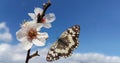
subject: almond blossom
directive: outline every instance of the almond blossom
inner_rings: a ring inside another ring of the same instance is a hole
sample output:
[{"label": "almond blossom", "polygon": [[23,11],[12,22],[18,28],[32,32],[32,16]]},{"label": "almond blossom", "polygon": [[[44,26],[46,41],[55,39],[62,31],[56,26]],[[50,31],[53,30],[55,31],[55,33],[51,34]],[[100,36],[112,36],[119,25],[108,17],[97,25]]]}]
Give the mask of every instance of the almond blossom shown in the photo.
[{"label": "almond blossom", "polygon": [[47,37],[48,39],[48,34],[45,32],[39,32],[41,27],[42,27],[42,25],[38,23],[37,23],[34,21],[29,21],[27,22],[26,22],[21,25],[21,29],[16,32],[16,36],[18,40],[22,43],[23,47],[25,50],[29,50],[32,46],[33,44],[37,46],[44,46],[46,42]]},{"label": "almond blossom", "polygon": [[[51,22],[53,22],[56,18],[54,13],[51,13],[47,14],[42,18],[40,22],[42,26],[43,27],[47,28],[51,28]],[[34,13],[28,13],[28,14],[31,18],[32,19],[35,21],[38,21],[40,16],[42,15],[43,11],[43,9],[37,7],[37,8],[34,9]]]}]

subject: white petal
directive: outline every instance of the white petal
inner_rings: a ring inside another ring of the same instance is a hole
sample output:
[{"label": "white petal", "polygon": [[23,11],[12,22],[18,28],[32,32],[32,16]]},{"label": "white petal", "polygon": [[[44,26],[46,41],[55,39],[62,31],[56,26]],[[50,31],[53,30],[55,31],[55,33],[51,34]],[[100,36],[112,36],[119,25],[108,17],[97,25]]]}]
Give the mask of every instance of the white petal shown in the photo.
[{"label": "white petal", "polygon": [[28,21],[28,25],[31,26],[33,26],[38,23],[34,20],[31,21]]},{"label": "white petal", "polygon": [[43,24],[39,23],[37,23],[36,26],[37,31],[41,31],[40,30],[43,26]]},{"label": "white petal", "polygon": [[34,39],[32,40],[33,44],[35,44],[37,46],[44,46],[46,41],[42,39]]},{"label": "white petal", "polygon": [[27,35],[26,31],[23,29],[21,29],[17,31],[16,34],[17,39],[20,41],[24,40],[24,37],[28,36]]},{"label": "white petal", "polygon": [[32,18],[30,19],[34,19],[32,20],[36,19],[36,17],[34,13],[28,13],[28,15]]},{"label": "white petal", "polygon": [[42,33],[38,33],[37,37],[38,39],[42,39],[46,40],[49,36],[48,37],[48,33],[44,32]]},{"label": "white petal", "polygon": [[54,13],[48,13],[50,14],[46,14],[44,17],[46,22],[48,23],[53,22],[56,18]]},{"label": "white petal", "polygon": [[35,22],[37,21],[35,20],[31,21],[29,21],[28,25],[29,27],[27,28],[33,28],[38,30],[36,31],[40,31],[41,27],[42,29],[43,24]]},{"label": "white petal", "polygon": [[47,28],[51,28],[52,27],[50,23],[45,23],[44,22],[43,27]]},{"label": "white petal", "polygon": [[32,47],[33,43],[29,41],[26,39],[22,42],[23,49],[28,50]]},{"label": "white petal", "polygon": [[28,21],[23,24],[22,23],[22,28],[27,28],[27,29],[32,27],[36,25],[36,23],[33,19],[33,21]]},{"label": "white petal", "polygon": [[43,10],[43,9],[37,7],[37,8],[34,9],[35,16],[36,15],[40,14],[38,13],[42,14]]}]

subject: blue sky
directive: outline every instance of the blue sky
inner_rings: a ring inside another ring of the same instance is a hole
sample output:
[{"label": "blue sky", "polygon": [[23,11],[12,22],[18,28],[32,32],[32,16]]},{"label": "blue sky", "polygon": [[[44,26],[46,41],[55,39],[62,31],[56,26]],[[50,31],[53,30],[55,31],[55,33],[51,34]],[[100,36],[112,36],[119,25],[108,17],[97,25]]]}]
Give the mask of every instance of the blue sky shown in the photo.
[{"label": "blue sky", "polygon": [[[52,0],[52,4],[47,11],[47,13],[51,12],[55,13],[56,17],[55,23],[54,21],[52,24],[52,28],[50,29],[46,29],[42,30],[48,32],[50,37],[49,38],[47,41],[47,44],[46,46],[50,46],[49,45],[47,45],[52,43],[59,38],[60,34],[69,27],[70,27],[73,25],[77,24],[81,26],[80,41],[80,45],[76,51],[75,52],[85,53],[92,52],[101,53],[106,55],[115,56],[120,56],[120,49],[119,51],[120,45],[119,47],[120,41],[120,24],[120,7],[119,0],[76,0],[72,1],[68,0]],[[29,20],[30,20],[30,18],[27,13],[33,12],[34,8],[37,7],[41,7],[42,3],[46,2],[48,0],[11,0],[13,1],[5,0],[1,0],[0,5],[0,22],[6,22],[7,25],[10,29],[11,34],[12,32],[13,38],[12,42],[8,43],[14,45],[19,43],[16,39],[15,32],[21,27],[19,26],[23,21],[24,19]]]}]

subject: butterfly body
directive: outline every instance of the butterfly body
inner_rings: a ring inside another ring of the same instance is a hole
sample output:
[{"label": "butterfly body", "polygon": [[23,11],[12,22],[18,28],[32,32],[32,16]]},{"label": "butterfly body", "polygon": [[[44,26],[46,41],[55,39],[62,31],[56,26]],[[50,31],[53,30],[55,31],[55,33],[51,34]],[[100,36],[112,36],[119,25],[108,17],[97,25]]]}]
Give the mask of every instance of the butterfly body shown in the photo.
[{"label": "butterfly body", "polygon": [[69,42],[66,42],[68,41],[62,38],[61,38],[59,39],[58,40],[58,45],[59,43],[58,48],[64,49],[69,46]]},{"label": "butterfly body", "polygon": [[46,58],[47,61],[49,62],[57,60],[61,57],[65,57],[66,58],[72,55],[73,50],[78,47],[79,42],[78,38],[79,40],[80,26],[79,25],[75,25],[69,28],[61,34],[60,38],[52,45],[50,49]]}]

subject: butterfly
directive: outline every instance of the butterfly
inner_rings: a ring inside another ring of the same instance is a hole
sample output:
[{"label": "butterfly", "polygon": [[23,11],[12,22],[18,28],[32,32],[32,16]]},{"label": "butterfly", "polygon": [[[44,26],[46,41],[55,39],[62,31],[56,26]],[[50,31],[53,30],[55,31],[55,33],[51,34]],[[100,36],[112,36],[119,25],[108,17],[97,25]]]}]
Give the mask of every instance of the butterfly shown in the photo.
[{"label": "butterfly", "polygon": [[72,55],[73,51],[73,50],[77,48],[79,44],[79,38],[80,30],[80,26],[79,25],[75,25],[71,27],[67,29],[67,30],[63,32],[57,41],[53,44],[48,52],[46,59],[48,62],[54,61],[60,59],[58,58],[62,57],[66,58]]}]

